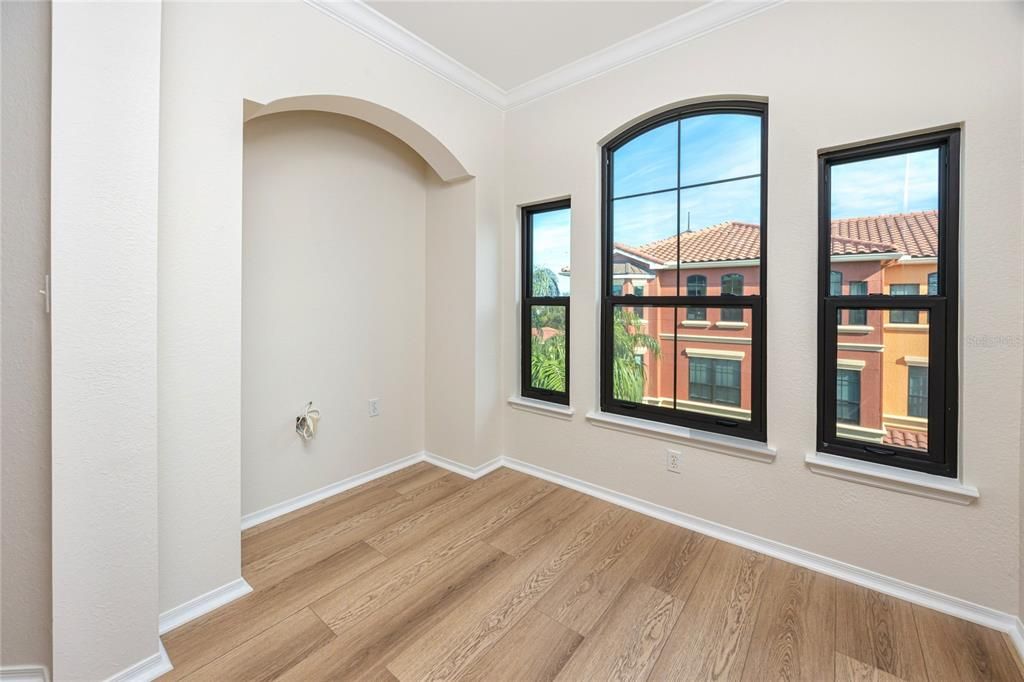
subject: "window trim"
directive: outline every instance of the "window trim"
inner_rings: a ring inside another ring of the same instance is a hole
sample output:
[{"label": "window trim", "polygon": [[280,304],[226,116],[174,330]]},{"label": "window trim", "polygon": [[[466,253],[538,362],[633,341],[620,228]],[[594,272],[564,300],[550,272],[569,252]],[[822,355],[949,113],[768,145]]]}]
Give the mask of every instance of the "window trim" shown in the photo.
[{"label": "window trim", "polygon": [[[817,452],[953,478],[958,475],[958,359],[959,211],[961,130],[954,127],[925,133],[910,134],[879,142],[850,145],[838,150],[818,151],[819,280]],[[867,160],[937,148],[939,157],[938,218],[939,243],[937,268],[939,288],[936,296],[876,294],[864,296],[832,296],[829,289],[831,266],[830,168],[835,164]],[[926,456],[895,446],[877,446],[844,439],[836,435],[835,400],[830,398],[836,391],[836,363],[827,361],[837,348],[838,332],[835,322],[841,309],[852,308],[881,310],[915,309],[927,312],[929,323],[929,405],[928,452]]]},{"label": "window trim", "polygon": [[[600,406],[602,412],[712,432],[760,442],[767,442],[766,413],[767,387],[766,337],[767,261],[768,134],[769,120],[767,102],[752,100],[721,100],[691,104],[666,111],[643,120],[621,132],[602,146],[602,183],[601,188],[602,262],[600,349]],[[759,116],[761,123],[760,193],[760,217],[761,245],[758,294],[741,296],[678,296],[656,296],[639,297],[613,296],[612,291],[613,254],[610,215],[614,152],[632,139],[664,124],[700,115],[729,113]],[[612,388],[612,338],[615,306],[630,306],[682,308],[695,307],[709,308],[740,307],[751,309],[751,413],[749,423],[659,406],[632,403],[614,399]]]},{"label": "window trim", "polygon": [[[548,297],[536,297],[532,295],[533,261],[533,241],[532,236],[533,218],[536,214],[559,210],[571,209],[571,198],[521,206],[520,215],[521,230],[520,234],[521,254],[521,310],[520,359],[521,363],[520,382],[520,395],[524,398],[549,402],[567,406],[570,404],[571,360],[570,296]],[[566,382],[565,391],[561,392],[532,387],[532,360],[531,356],[532,328],[531,309],[536,305],[559,306],[564,309],[565,321],[565,370]]]}]

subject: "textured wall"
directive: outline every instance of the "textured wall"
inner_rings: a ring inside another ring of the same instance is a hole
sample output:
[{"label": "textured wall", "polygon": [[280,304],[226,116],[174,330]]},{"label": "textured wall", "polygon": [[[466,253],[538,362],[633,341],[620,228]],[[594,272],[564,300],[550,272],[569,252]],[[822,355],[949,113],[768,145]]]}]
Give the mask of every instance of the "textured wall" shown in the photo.
[{"label": "textured wall", "polygon": [[[424,332],[426,169],[423,159],[402,142],[372,125],[332,113],[294,112],[258,118],[246,123],[243,190],[242,343],[242,511],[245,515],[424,449]],[[310,399],[322,411],[318,437],[305,443],[295,432],[294,418]],[[367,400],[379,398],[380,416],[369,418]]]},{"label": "textured wall", "polygon": [[[572,400],[578,416],[570,423],[506,408],[506,454],[745,531],[1011,613],[1018,613],[1022,363],[1019,343],[1024,305],[1021,263],[1022,28],[1024,4],[788,3],[514,110],[507,117],[504,271],[504,380],[509,392],[517,391],[516,280],[516,204],[573,194]],[[659,107],[696,97],[738,94],[769,98],[768,235],[768,432],[779,458],[770,465],[684,447],[682,475],[665,473],[665,443],[595,428],[582,417],[598,405],[599,141],[627,122]],[[980,502],[964,507],[815,475],[803,463],[815,447],[816,317],[816,152],[820,148],[965,121],[962,200],[961,448],[964,480],[980,489]]]},{"label": "textured wall", "polygon": [[50,666],[51,651],[50,492],[50,368],[49,323],[39,291],[49,268],[49,202],[50,4],[43,2],[3,2],[0,6],[2,58],[2,216],[2,357],[0,445],[2,452],[0,507],[2,565],[0,569],[0,666],[35,665]]},{"label": "textured wall", "polygon": [[52,190],[53,346],[53,671],[55,679],[98,680],[109,676],[158,653],[157,428],[157,222],[161,9],[158,2],[133,3],[56,3],[53,8]]}]

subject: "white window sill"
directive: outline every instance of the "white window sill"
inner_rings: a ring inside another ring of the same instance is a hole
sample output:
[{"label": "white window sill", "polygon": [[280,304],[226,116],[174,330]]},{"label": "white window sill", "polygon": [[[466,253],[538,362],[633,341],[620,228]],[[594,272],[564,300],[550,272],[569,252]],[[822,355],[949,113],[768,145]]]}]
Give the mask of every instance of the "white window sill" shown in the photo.
[{"label": "white window sill", "polygon": [[691,429],[684,427],[647,420],[596,411],[587,412],[586,419],[595,426],[676,443],[680,443],[704,450],[767,463],[773,462],[776,455],[776,449],[763,443],[736,437]]},{"label": "white window sill", "polygon": [[825,453],[814,453],[806,455],[805,460],[808,467],[816,473],[870,486],[942,501],[963,505],[970,504],[979,498],[978,490],[955,479],[858,460]]},{"label": "white window sill", "polygon": [[744,329],[748,327],[748,323],[740,321],[719,321],[715,323],[716,328],[723,329],[728,329],[733,330],[740,329]]},{"label": "white window sill", "polygon": [[575,412],[574,408],[560,404],[513,395],[508,398],[508,404],[514,408],[529,412],[550,416],[566,420],[571,420]]},{"label": "white window sill", "polygon": [[707,321],[695,320],[685,320],[679,323],[681,327],[690,328],[700,328],[705,329],[710,328],[711,324]]}]

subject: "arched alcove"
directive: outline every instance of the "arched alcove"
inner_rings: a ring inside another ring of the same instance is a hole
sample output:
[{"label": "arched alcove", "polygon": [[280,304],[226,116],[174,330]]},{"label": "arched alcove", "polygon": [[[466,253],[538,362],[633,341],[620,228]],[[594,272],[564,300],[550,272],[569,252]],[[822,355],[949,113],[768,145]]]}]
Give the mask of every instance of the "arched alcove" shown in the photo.
[{"label": "arched alcove", "polygon": [[317,111],[339,114],[359,119],[379,127],[404,142],[418,153],[446,183],[468,178],[473,176],[448,147],[429,131],[402,114],[376,103],[363,99],[338,95],[303,95],[278,99],[264,104],[245,99],[243,112],[245,121],[271,114],[290,111]]}]

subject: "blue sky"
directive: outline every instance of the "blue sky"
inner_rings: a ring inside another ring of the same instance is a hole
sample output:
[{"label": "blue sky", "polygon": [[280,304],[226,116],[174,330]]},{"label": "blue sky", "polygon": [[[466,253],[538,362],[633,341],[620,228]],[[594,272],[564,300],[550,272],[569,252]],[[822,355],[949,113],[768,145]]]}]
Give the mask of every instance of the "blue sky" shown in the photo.
[{"label": "blue sky", "polygon": [[570,208],[533,214],[533,260],[534,268],[546,268],[556,273],[560,294],[567,295],[570,290],[570,278],[559,275],[561,268],[570,265]]},{"label": "blue sky", "polygon": [[[741,114],[716,114],[689,118],[661,125],[622,146],[614,154],[612,189],[614,198],[666,190],[662,193],[613,200],[613,239],[618,242],[637,246],[675,235],[677,215],[675,188],[755,174],[760,168],[760,118]],[[938,186],[938,153],[937,149],[832,166],[832,218],[839,218],[936,209]],[[760,182],[758,177],[681,190],[679,194],[679,225],[685,231],[688,217],[692,231],[727,221],[760,222]],[[677,141],[681,150],[681,161],[677,168],[676,153]]]},{"label": "blue sky", "polygon": [[832,166],[831,185],[831,218],[841,218],[937,209],[938,193],[938,149],[910,153]]},{"label": "blue sky", "polygon": [[[631,141],[616,151],[614,159],[613,195],[617,197],[668,189],[695,184],[728,179],[758,173],[760,164],[760,117],[740,114],[718,114],[690,118],[660,126]],[[730,220],[758,223],[760,214],[760,179],[750,178],[678,191],[680,228],[686,230],[688,216],[691,229],[696,230]],[[672,236],[676,233],[676,191],[659,194],[615,200],[613,208],[614,241],[638,245]],[[678,168],[676,158],[677,135],[681,144],[681,162]]]}]

